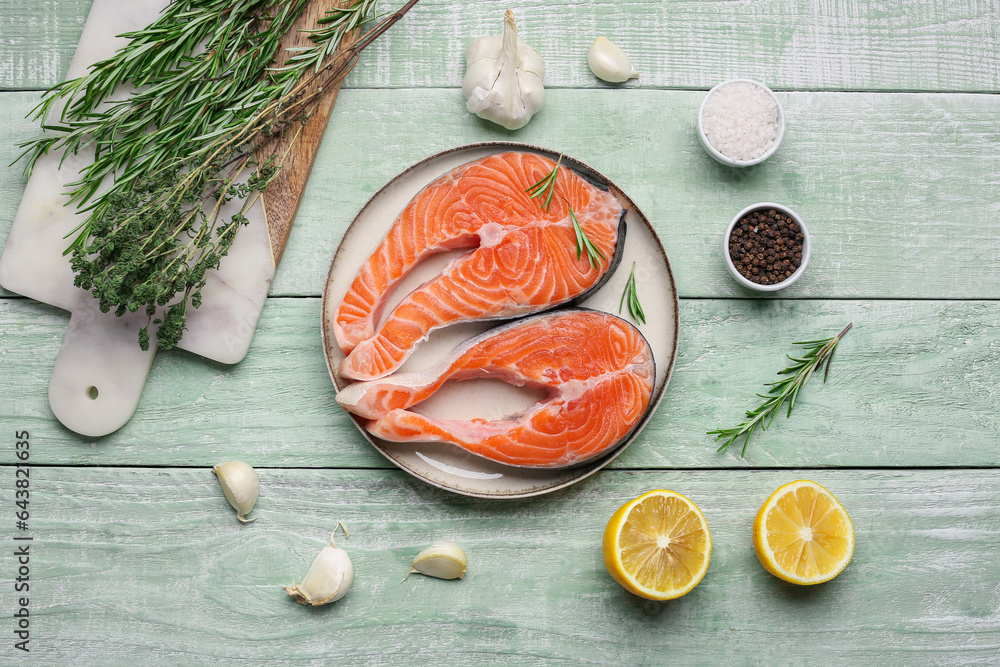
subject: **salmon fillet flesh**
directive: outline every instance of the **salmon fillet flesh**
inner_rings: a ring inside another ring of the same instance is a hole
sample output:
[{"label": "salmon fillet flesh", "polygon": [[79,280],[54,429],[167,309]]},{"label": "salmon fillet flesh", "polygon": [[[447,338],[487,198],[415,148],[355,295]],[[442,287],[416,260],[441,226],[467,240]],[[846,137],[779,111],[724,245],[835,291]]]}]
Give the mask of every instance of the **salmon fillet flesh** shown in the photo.
[{"label": "salmon fillet flesh", "polygon": [[[649,408],[655,380],[655,364],[649,344],[635,326],[614,315],[598,311],[573,308],[530,316],[495,328],[469,340],[435,366],[423,371],[396,373],[386,378],[346,385],[337,395],[337,401],[347,410],[363,418],[366,430],[383,440],[399,442],[424,441],[451,443],[475,455],[507,465],[542,468],[561,468],[585,462],[606,453],[625,440],[639,424]],[[494,420],[476,418],[469,420],[437,419],[410,408],[434,394],[445,382],[490,377],[514,385],[546,390],[547,396],[523,413]]]},{"label": "salmon fillet flesh", "polygon": [[[366,380],[381,378],[397,370],[431,332],[454,323],[519,317],[581,299],[604,283],[620,259],[624,232],[624,208],[615,196],[588,181],[564,165],[559,167],[550,206],[543,209],[543,198],[532,199],[526,191],[557,167],[553,160],[534,153],[517,151],[492,155],[460,166],[431,183],[412,199],[359,270],[334,314],[333,333],[346,357],[336,370],[343,379]],[[469,249],[445,267],[440,273],[405,296],[378,326],[391,291],[421,261],[434,254],[455,249]],[[573,215],[589,241],[606,258],[596,263],[589,262],[587,252],[578,253]]]}]

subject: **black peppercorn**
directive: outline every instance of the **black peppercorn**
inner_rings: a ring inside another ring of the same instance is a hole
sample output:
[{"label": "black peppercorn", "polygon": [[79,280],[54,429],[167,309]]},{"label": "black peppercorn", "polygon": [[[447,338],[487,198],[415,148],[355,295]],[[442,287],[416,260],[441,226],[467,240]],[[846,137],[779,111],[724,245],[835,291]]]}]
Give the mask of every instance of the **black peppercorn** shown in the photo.
[{"label": "black peppercorn", "polygon": [[784,214],[772,209],[753,211],[745,215],[734,227],[728,243],[728,252],[738,272],[751,281],[760,284],[775,284],[786,280],[801,264],[804,239],[798,224]]}]

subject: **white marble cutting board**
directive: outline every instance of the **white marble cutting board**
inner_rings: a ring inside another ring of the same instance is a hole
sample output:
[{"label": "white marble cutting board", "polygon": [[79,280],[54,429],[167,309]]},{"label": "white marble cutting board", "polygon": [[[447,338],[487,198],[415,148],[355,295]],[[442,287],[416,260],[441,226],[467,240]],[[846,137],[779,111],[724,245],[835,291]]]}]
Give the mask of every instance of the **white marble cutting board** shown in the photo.
[{"label": "white marble cutting board", "polygon": [[[121,427],[134,414],[155,353],[155,343],[147,353],[139,350],[137,332],[147,322],[144,313],[121,318],[99,312],[95,298],[75,286],[68,258],[62,255],[69,242],[66,237],[82,220],[73,207],[66,206],[65,184],[75,180],[79,169],[92,157],[82,154],[68,157],[59,169],[60,153],[39,160],[27,184],[0,262],[0,286],[71,312],[69,326],[50,379],[49,400],[54,415],[67,427],[85,436],[103,436]],[[188,311],[188,328],[178,347],[219,362],[234,364],[246,355],[277,264],[260,200],[247,214],[251,224],[241,231],[219,270],[211,273],[203,292],[203,306]],[[113,55],[125,42],[118,34],[146,26],[167,6],[167,0],[95,0],[66,78],[83,76],[90,64]]]}]

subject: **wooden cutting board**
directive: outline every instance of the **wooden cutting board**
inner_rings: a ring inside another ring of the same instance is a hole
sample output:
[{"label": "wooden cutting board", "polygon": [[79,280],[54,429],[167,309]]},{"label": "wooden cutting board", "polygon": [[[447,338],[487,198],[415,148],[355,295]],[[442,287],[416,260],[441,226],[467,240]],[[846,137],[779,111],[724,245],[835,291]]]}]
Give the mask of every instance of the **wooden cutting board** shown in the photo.
[{"label": "wooden cutting board", "polygon": [[[68,244],[66,237],[82,220],[67,202],[66,186],[92,158],[92,153],[66,156],[56,152],[39,160],[29,179],[0,260],[0,286],[71,312],[70,322],[50,378],[49,399],[54,415],[67,427],[87,437],[110,434],[127,422],[135,411],[156,350],[142,351],[137,344],[138,330],[146,324],[146,315],[138,313],[120,318],[100,312],[91,294],[74,286],[69,260],[62,254]],[[218,270],[210,274],[199,310],[189,309],[187,329],[178,347],[221,363],[234,364],[246,355],[272,279],[288,239],[298,206],[339,90],[339,85],[326,88],[320,106],[295,137],[290,133],[269,149],[276,153],[287,153],[280,173],[247,215],[251,223],[242,230]],[[115,35],[142,28],[152,22],[169,1],[165,0],[94,0],[66,78],[84,76],[90,64],[109,57],[127,41]],[[308,36],[298,30],[311,27],[333,3],[312,1],[282,44],[287,47],[308,43]],[[348,48],[353,41],[345,39],[340,49]]]}]

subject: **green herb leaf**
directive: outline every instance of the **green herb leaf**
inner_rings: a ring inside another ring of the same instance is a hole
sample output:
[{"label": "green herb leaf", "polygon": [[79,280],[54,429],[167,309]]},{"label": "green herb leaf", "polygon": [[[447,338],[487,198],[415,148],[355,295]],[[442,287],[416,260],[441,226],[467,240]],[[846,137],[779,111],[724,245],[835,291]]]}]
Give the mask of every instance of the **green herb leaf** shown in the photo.
[{"label": "green herb leaf", "polygon": [[[284,67],[272,68],[282,39],[309,4],[309,0],[173,0],[150,26],[124,35],[130,41],[113,56],[92,66],[88,75],[50,87],[32,113],[48,134],[21,144],[29,176],[38,159],[55,149],[64,151],[63,158],[92,146],[95,158],[68,187],[69,202],[87,214],[67,248],[76,286],[91,291],[102,311],[122,315],[142,309],[157,327],[157,345],[164,350],[174,346],[184,332],[188,301],[196,308],[208,273],[217,268],[247,220],[246,213],[279,171],[284,155],[259,165],[254,156],[287,131],[297,132],[317,107],[324,89],[342,80],[365,48],[418,2],[412,0],[380,22],[349,48],[340,50],[344,37],[372,20],[376,0],[355,0],[345,8],[331,8],[311,36],[315,46],[294,53]],[[222,206],[235,200],[242,202],[236,213],[223,220]],[[149,324],[139,333],[139,343],[145,350],[151,339]],[[123,99],[113,95],[125,83],[135,90]]]},{"label": "green herb leaf", "polygon": [[560,154],[553,170],[537,182],[524,191],[529,194],[531,199],[535,199],[544,196],[545,198],[541,206],[547,213],[550,209],[558,172],[563,155]]},{"label": "green herb leaf", "polygon": [[646,324],[645,316],[637,295],[637,291],[635,281],[635,262],[633,262],[631,272],[620,300],[619,309],[619,314],[621,314],[623,305],[627,303],[628,311],[633,320],[641,324]]},{"label": "green herb leaf", "polygon": [[[540,208],[548,212],[550,208],[557,177],[563,154],[560,154],[555,166],[548,174],[525,190],[531,199],[546,197]],[[582,229],[571,206],[569,210],[575,234],[578,261],[586,249],[589,265],[593,268],[595,263],[599,266],[602,259],[607,259],[601,250],[594,246]]]},{"label": "green herb leaf", "polygon": [[[731,443],[741,436],[745,437],[741,456],[745,456],[746,451],[751,435],[758,425],[764,430],[770,425],[783,403],[788,400],[788,408],[786,417],[790,417],[798,393],[808,380],[814,371],[825,363],[827,373],[835,351],[841,338],[854,326],[850,323],[837,335],[831,338],[813,341],[792,343],[805,346],[806,352],[800,359],[786,355],[795,364],[778,372],[778,374],[791,376],[774,383],[766,384],[771,388],[767,394],[756,394],[765,400],[760,406],[746,413],[747,420],[733,428],[710,430],[708,434],[717,436],[715,440],[727,439],[719,448],[719,452],[727,450]],[[824,383],[827,377],[824,373]]]},{"label": "green herb leaf", "polygon": [[348,7],[335,7],[328,9],[324,17],[317,20],[324,28],[312,31],[310,37],[316,44],[311,47],[299,47],[293,50],[297,51],[282,68],[276,68],[271,71],[284,73],[293,72],[292,82],[296,79],[298,73],[310,68],[318,73],[329,58],[335,54],[344,36],[362,27],[373,16],[378,0],[356,0]]},{"label": "green herb leaf", "polygon": [[576,238],[577,258],[579,260],[584,250],[586,251],[589,264],[592,269],[596,263],[600,267],[602,259],[606,260],[607,258],[600,249],[594,246],[581,227],[575,215],[573,208],[571,206],[569,210]]}]

